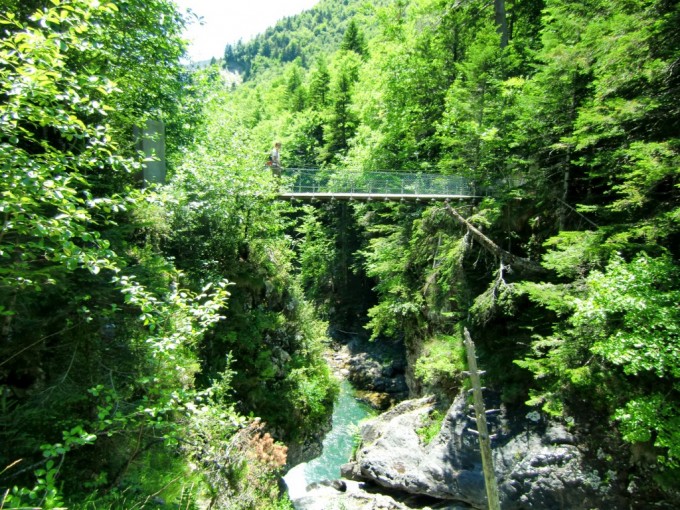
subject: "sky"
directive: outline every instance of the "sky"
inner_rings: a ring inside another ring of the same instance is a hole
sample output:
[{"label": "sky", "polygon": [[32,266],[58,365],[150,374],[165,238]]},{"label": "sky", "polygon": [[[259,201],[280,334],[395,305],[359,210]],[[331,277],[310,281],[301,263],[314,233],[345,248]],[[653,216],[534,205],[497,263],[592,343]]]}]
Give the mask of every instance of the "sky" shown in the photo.
[{"label": "sky", "polygon": [[175,0],[183,14],[188,8],[198,15],[203,17],[203,24],[191,23],[184,36],[192,42],[189,51],[189,58],[195,62],[223,56],[226,43],[236,43],[240,38],[245,42],[254,36],[265,31],[269,27],[275,25],[277,21],[285,17],[295,15],[316,5],[320,0]]}]

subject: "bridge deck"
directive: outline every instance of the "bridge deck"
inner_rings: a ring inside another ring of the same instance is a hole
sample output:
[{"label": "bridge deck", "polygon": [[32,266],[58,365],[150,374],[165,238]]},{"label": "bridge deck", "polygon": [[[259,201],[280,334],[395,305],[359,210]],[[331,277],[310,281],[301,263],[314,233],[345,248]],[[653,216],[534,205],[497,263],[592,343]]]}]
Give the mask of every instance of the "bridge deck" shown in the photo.
[{"label": "bridge deck", "polygon": [[309,201],[324,200],[331,201],[335,200],[354,201],[413,201],[417,202],[436,201],[444,201],[470,199],[475,197],[470,195],[428,194],[410,194],[388,193],[346,193],[324,192],[282,192],[278,195],[280,199]]},{"label": "bridge deck", "polygon": [[281,171],[279,198],[293,200],[330,200],[389,201],[441,201],[477,198],[479,194],[471,183],[461,176],[426,173],[400,172],[360,172],[347,170],[339,171],[332,171],[325,169],[309,169],[287,168]]}]

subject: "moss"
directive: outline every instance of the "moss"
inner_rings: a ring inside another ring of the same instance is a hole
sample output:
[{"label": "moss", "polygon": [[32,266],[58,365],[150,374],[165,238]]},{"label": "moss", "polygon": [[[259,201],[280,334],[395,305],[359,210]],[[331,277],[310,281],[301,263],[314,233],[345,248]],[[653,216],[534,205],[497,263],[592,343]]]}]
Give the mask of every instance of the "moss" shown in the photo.
[{"label": "moss", "polygon": [[435,438],[441,429],[443,421],[447,413],[441,410],[436,409],[429,414],[427,423],[416,431],[418,435],[424,444],[427,445]]}]

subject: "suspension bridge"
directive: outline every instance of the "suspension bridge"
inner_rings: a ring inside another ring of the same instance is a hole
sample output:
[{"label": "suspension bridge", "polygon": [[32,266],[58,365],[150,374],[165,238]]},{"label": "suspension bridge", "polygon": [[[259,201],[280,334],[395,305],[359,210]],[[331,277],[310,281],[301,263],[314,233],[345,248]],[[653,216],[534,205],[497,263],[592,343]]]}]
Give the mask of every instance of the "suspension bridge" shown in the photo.
[{"label": "suspension bridge", "polygon": [[461,176],[423,173],[377,171],[378,172],[337,171],[321,169],[297,168],[286,168],[281,170],[279,198],[291,200],[324,200],[395,201],[441,201],[476,198],[485,195],[486,192],[475,188],[474,184]]}]

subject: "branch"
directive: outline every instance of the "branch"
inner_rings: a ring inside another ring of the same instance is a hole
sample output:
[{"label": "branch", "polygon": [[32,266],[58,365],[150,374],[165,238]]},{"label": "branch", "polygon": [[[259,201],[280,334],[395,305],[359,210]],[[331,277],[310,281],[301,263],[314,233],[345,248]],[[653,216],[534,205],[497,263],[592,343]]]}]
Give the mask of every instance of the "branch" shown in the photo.
[{"label": "branch", "polygon": [[446,203],[445,210],[450,213],[455,220],[466,228],[469,233],[475,238],[482,247],[493,254],[497,257],[520,270],[531,272],[545,273],[548,271],[538,263],[529,259],[517,256],[503,249],[486,236],[479,230],[462,216],[452,207]]},{"label": "branch", "polygon": [[54,336],[65,332],[74,329],[78,324],[72,326],[53,333],[48,335],[41,338],[29,345],[25,347],[8,358],[0,362],[0,367],[6,364],[14,358],[33,347],[47,339]]}]

